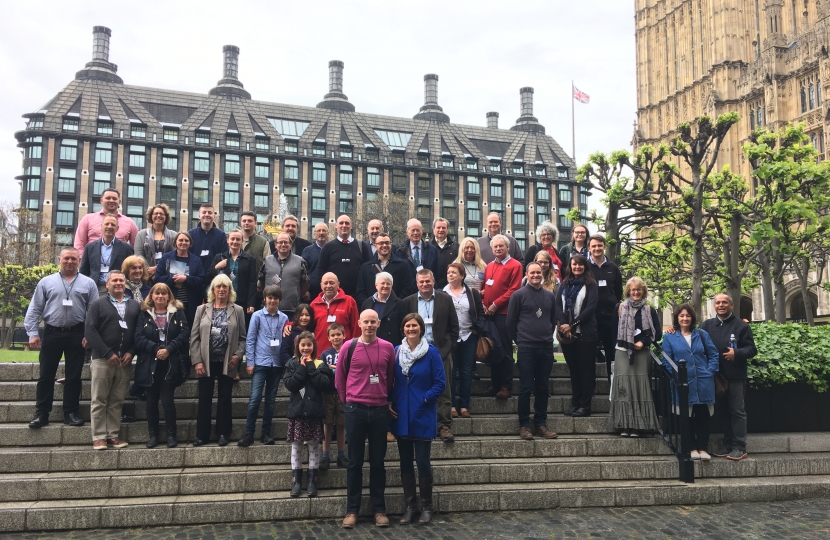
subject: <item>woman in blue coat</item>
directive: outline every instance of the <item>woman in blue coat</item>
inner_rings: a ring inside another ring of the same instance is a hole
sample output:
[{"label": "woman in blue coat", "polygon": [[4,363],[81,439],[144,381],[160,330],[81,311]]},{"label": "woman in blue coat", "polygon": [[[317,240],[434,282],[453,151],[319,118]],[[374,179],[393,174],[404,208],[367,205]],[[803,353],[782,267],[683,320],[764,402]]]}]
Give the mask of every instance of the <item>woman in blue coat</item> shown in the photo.
[{"label": "woman in blue coat", "polygon": [[431,443],[437,432],[437,401],[447,385],[441,356],[436,347],[428,343],[424,337],[426,324],[420,315],[412,313],[403,317],[402,328],[404,339],[396,349],[396,363],[394,388],[392,397],[393,417],[390,430],[396,437],[400,458],[401,476],[406,505],[406,509],[401,519],[401,524],[409,524],[417,513],[417,503],[413,460],[417,462],[422,506],[419,524],[429,523],[433,514],[432,501],[433,476],[430,461]]},{"label": "woman in blue coat", "polygon": [[186,232],[178,232],[174,240],[175,250],[164,254],[156,267],[155,279],[157,283],[165,283],[173,292],[176,300],[183,304],[188,325],[192,328],[196,310],[202,303],[205,296],[205,272],[200,258],[189,251],[192,241],[190,234]]},{"label": "woman in blue coat", "polygon": [[[719,357],[717,349],[706,331],[696,328],[696,313],[690,304],[681,304],[674,309],[673,316],[674,332],[670,331],[664,334],[662,345],[664,352],[676,362],[686,360],[689,391],[689,408],[692,444],[691,458],[696,459],[709,460],[710,456],[707,451],[710,432],[710,418],[713,413],[716,393],[714,378],[719,369]],[[672,369],[667,360],[663,358],[663,364]]]}]

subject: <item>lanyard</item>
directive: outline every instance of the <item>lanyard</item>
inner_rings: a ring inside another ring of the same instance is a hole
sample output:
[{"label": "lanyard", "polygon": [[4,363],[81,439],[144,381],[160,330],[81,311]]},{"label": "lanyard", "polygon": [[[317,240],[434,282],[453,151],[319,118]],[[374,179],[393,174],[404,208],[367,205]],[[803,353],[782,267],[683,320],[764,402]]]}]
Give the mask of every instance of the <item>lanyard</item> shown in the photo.
[{"label": "lanyard", "polygon": [[[425,318],[430,319],[432,318],[432,314],[429,309],[431,301],[434,301],[434,292],[433,296],[428,300],[423,299],[423,297],[419,295],[419,312],[420,310],[420,305],[423,300],[424,306],[424,311],[427,313]],[[432,306],[434,312],[434,302]]]},{"label": "lanyard", "polygon": [[78,275],[77,272],[74,278],[72,279],[70,287],[67,289],[65,281],[63,275],[59,272],[60,279],[66,294],[66,299],[69,300],[76,281]]},{"label": "lanyard", "polygon": [[363,346],[366,351],[367,357],[368,362],[369,360],[370,367],[372,371],[371,375],[379,375],[377,368],[379,365],[379,355],[380,357],[379,343],[376,338],[374,342],[376,345],[376,352],[375,363],[372,362],[371,357],[369,353],[369,344],[362,341],[358,340]]},{"label": "lanyard", "polygon": [[273,325],[272,325],[270,320],[279,319],[278,314],[271,315],[266,309],[266,319],[265,323],[269,331],[269,337],[272,341],[278,338],[276,329],[277,325],[276,321]]}]

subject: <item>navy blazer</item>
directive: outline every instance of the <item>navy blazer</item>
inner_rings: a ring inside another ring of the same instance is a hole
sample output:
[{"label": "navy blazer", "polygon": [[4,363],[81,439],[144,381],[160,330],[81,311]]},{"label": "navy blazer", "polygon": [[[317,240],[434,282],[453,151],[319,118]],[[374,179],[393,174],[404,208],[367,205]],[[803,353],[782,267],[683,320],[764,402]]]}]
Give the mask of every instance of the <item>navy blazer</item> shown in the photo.
[{"label": "navy blazer", "polygon": [[[421,266],[432,271],[437,281],[438,273],[438,251],[435,246],[422,240],[422,247],[420,256]],[[411,250],[410,241],[406,240],[396,249],[396,254],[399,258],[407,260],[415,267],[415,265]]]},{"label": "navy blazer", "polygon": [[[97,284],[99,283],[100,274],[102,241],[100,239],[86,245],[84,250],[80,267],[80,273],[90,278]],[[109,268],[120,271],[123,263],[126,258],[134,254],[134,249],[130,244],[114,238]]]},{"label": "navy blazer", "polygon": [[[188,275],[184,286],[187,291],[187,303],[185,311],[188,324],[192,329],[197,307],[202,304],[205,294],[205,272],[200,259],[201,258],[189,251],[188,271]],[[155,276],[156,282],[168,284],[175,297],[176,293],[175,283],[173,280],[173,275],[169,271],[169,267],[170,263],[176,260],[176,250],[164,254],[158,264]]]}]

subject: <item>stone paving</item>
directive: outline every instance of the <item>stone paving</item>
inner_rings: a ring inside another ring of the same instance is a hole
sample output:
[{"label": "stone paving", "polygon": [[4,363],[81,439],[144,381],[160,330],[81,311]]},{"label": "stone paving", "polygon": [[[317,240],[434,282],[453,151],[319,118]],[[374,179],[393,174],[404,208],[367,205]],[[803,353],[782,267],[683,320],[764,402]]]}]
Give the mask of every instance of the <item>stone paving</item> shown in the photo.
[{"label": "stone paving", "polygon": [[811,499],[806,500],[766,503],[741,503],[695,506],[661,506],[515,512],[438,514],[431,526],[396,526],[397,516],[392,516],[392,527],[378,530],[367,518],[361,518],[355,530],[347,531],[339,527],[339,520],[302,521],[244,524],[228,524],[112,530],[94,530],[41,534],[14,534],[2,537],[24,540],[73,539],[87,538],[128,540],[133,539],[174,539],[179,540],[260,539],[319,540],[333,538],[378,538],[467,540],[588,538],[617,539],[785,539],[830,539],[830,499]]}]

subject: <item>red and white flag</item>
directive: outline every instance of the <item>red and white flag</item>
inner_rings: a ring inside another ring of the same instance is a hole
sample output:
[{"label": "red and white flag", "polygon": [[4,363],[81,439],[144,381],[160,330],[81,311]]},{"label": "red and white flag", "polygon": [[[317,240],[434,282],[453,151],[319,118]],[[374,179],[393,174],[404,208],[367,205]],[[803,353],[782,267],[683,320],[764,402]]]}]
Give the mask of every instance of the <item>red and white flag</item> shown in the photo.
[{"label": "red and white flag", "polygon": [[590,100],[589,95],[581,91],[572,85],[573,98],[581,103],[588,104]]}]

